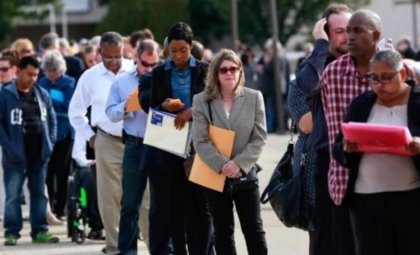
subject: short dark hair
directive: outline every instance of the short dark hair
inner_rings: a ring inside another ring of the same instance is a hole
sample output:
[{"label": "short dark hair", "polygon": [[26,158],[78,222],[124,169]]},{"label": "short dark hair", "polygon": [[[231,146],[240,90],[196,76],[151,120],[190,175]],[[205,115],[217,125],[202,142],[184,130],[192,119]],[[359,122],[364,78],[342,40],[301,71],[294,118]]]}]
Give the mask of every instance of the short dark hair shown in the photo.
[{"label": "short dark hair", "polygon": [[123,43],[123,39],[122,37],[119,33],[111,31],[110,32],[106,32],[103,34],[102,35],[100,41],[100,47],[104,46],[102,45],[104,44],[117,45],[121,45],[121,47]]},{"label": "short dark hair", "polygon": [[347,13],[352,13],[352,11],[346,4],[342,4],[332,3],[334,4],[330,4],[323,13],[322,16],[323,19],[324,17],[327,21],[326,25],[325,23],[325,28],[324,28],[327,34],[328,35],[329,35],[328,22],[329,17],[334,14]]},{"label": "short dark hair", "polygon": [[192,44],[191,53],[196,59],[201,61],[203,59],[204,53],[204,46],[199,41],[193,40]]},{"label": "short dark hair", "polygon": [[9,61],[9,62],[11,66],[17,66],[19,62],[20,56],[19,57],[19,52],[16,50],[6,49],[1,52],[0,60],[3,61]]},{"label": "short dark hair", "polygon": [[39,42],[39,46],[42,50],[45,49],[49,48],[53,46],[55,48],[59,46],[59,38],[57,34],[52,32],[50,33],[44,34],[41,38]]},{"label": "short dark hair", "polygon": [[21,58],[18,65],[19,69],[24,69],[28,66],[30,65],[38,69],[40,68],[40,63],[36,57],[32,56],[26,56],[22,58]]},{"label": "short dark hair", "polygon": [[159,47],[158,43],[151,39],[146,39],[141,41],[138,48],[137,49],[137,53],[140,58],[140,56],[142,53],[147,52],[148,54],[152,54],[159,51]]},{"label": "short dark hair", "polygon": [[192,45],[193,37],[193,33],[191,27],[187,24],[183,22],[178,22],[169,30],[168,35],[168,44],[170,44],[172,40],[183,40],[187,42],[188,44]]}]

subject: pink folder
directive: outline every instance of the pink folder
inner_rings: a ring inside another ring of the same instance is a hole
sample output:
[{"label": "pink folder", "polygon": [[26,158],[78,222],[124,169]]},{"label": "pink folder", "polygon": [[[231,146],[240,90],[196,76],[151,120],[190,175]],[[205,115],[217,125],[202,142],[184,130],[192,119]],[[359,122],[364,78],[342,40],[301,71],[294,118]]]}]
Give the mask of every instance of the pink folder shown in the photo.
[{"label": "pink folder", "polygon": [[412,155],[406,148],[412,139],[412,137],[407,127],[378,124],[373,124],[353,122],[342,123],[342,131],[345,139],[349,141],[357,143],[359,145],[357,151],[369,153],[381,153],[405,155]]}]

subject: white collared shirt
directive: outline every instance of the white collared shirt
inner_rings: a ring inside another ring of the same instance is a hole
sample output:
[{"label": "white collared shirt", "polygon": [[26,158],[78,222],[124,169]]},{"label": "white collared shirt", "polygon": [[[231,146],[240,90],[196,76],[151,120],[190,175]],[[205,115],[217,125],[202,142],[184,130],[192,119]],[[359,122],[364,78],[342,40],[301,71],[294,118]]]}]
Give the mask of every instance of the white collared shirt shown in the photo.
[{"label": "white collared shirt", "polygon": [[117,74],[115,74],[106,68],[102,62],[97,64],[84,72],[78,82],[76,88],[69,106],[69,116],[70,122],[74,129],[82,134],[88,141],[95,133],[89,125],[86,118],[87,108],[91,105],[91,125],[99,127],[106,132],[116,136],[122,136],[122,121],[118,122],[111,122],[106,115],[105,111],[106,107],[106,103],[111,86],[117,75],[129,71],[134,66],[134,62],[131,60],[123,59],[121,67]]}]

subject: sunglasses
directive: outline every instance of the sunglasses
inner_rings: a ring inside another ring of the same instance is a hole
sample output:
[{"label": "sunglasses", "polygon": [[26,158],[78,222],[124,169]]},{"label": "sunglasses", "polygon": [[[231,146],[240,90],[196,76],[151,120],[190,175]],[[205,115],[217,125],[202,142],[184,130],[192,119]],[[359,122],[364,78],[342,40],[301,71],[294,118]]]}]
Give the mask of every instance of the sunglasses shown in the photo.
[{"label": "sunglasses", "polygon": [[149,67],[152,68],[156,66],[158,64],[156,63],[149,63],[142,60],[140,60],[141,65],[147,68]]},{"label": "sunglasses", "polygon": [[382,83],[380,84],[385,85],[391,82],[394,77],[399,73],[397,70],[396,72],[389,74],[385,74],[380,77],[374,74],[369,74],[368,79],[371,83],[371,84],[375,84]]},{"label": "sunglasses", "polygon": [[0,71],[3,72],[7,72],[11,67],[0,67]]},{"label": "sunglasses", "polygon": [[219,68],[219,74],[225,75],[226,74],[228,73],[226,72],[231,72],[229,73],[234,74],[240,70],[240,67],[234,66],[230,66],[232,67],[225,67]]}]

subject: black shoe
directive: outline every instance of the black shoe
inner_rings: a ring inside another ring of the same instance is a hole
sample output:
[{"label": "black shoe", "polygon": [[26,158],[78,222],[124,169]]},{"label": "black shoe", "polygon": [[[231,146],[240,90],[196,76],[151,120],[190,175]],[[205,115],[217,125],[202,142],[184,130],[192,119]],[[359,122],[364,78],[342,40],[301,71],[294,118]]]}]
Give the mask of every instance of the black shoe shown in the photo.
[{"label": "black shoe", "polygon": [[92,230],[88,233],[87,237],[88,239],[95,240],[105,240],[105,238],[103,234],[103,231],[101,230]]}]

